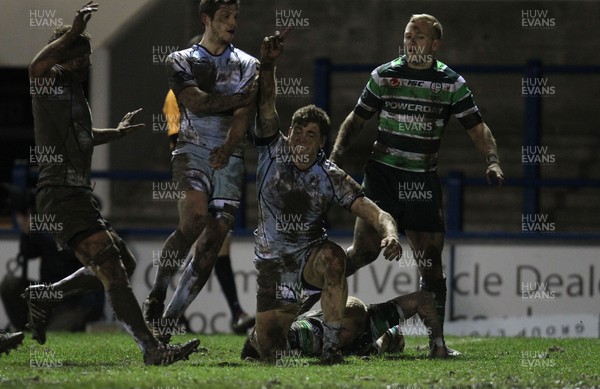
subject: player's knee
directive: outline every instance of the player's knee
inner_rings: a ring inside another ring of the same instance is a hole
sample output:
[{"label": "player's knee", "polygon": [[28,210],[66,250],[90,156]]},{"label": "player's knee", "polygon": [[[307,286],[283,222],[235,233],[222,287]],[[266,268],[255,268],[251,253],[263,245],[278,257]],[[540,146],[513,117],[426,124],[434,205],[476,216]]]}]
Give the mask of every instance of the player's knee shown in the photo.
[{"label": "player's knee", "polygon": [[184,236],[189,240],[195,241],[196,239],[204,229],[210,218],[211,217],[206,211],[198,209],[191,209],[185,216],[181,222],[180,229]]},{"label": "player's knee", "polygon": [[126,270],[121,260],[121,254],[116,244],[112,243],[109,243],[94,256],[90,258],[87,264],[93,271],[103,284],[106,290],[109,290],[115,287],[129,285],[129,283]]},{"label": "player's knee", "polygon": [[115,240],[120,253],[121,260],[125,269],[127,276],[131,277],[136,267],[136,262],[135,258],[123,240],[118,237]]},{"label": "player's knee", "polygon": [[347,257],[345,252],[340,246],[332,242],[328,242],[324,244],[321,250],[322,258],[323,264],[324,262],[325,275],[331,278],[345,277],[345,271],[346,261]]}]

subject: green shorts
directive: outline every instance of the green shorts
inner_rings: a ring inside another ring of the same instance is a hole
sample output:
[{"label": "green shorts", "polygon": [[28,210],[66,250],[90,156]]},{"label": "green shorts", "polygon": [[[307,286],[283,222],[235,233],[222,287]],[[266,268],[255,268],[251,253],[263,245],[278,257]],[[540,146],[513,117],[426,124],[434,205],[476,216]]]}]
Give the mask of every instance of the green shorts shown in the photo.
[{"label": "green shorts", "polygon": [[37,213],[30,218],[30,226],[31,232],[44,232],[52,234],[60,246],[68,245],[73,251],[84,240],[95,233],[104,230],[111,230],[110,224],[102,217],[98,204],[94,198],[91,189],[80,187],[66,187],[46,186],[38,189],[36,199]]},{"label": "green shorts", "polygon": [[394,217],[398,225],[398,229],[403,232],[407,230],[426,232],[445,232],[442,191],[440,182],[436,172],[409,172],[388,166],[375,161],[369,160],[366,166],[363,184],[366,196],[377,204],[380,208],[389,213]]},{"label": "green shorts", "polygon": [[[216,216],[223,215],[235,218],[240,203],[245,176],[244,162],[242,157],[232,155],[229,160],[229,164],[224,169],[214,170],[209,165],[210,150],[194,145],[189,144],[172,157],[172,170],[173,180],[177,185],[177,189],[183,191],[196,190],[207,194],[209,199],[208,204],[209,212]],[[194,152],[189,152],[189,148],[193,148]]]}]

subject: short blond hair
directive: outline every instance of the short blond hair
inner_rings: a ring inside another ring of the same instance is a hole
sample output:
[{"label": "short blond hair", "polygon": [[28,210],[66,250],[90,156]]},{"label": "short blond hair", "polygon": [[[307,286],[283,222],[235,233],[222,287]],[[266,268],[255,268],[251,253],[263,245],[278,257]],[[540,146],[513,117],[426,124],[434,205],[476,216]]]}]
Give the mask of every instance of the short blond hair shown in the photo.
[{"label": "short blond hair", "polygon": [[429,14],[413,14],[409,22],[413,22],[419,20],[424,20],[430,25],[431,25],[434,32],[433,38],[436,39],[441,40],[443,35],[443,29],[441,24],[436,17]]}]

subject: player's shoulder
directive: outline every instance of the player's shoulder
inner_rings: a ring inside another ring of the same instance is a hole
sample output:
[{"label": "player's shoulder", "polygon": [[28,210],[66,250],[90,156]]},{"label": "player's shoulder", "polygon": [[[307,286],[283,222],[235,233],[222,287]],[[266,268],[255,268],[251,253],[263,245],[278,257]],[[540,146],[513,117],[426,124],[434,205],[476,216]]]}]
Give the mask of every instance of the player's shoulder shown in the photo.
[{"label": "player's shoulder", "polygon": [[237,56],[242,63],[253,64],[257,64],[260,62],[256,58],[242,50],[232,45],[231,44],[230,49],[233,55]]},{"label": "player's shoulder", "polygon": [[459,74],[442,61],[436,59],[435,62],[433,69],[442,76],[449,79],[451,81],[455,82],[461,80],[465,81],[464,80],[460,74]]},{"label": "player's shoulder", "polygon": [[333,162],[323,156],[319,163],[323,170],[332,180],[337,181],[345,179],[350,176],[343,170],[339,167]]},{"label": "player's shoulder", "polygon": [[384,76],[395,75],[405,69],[405,63],[402,57],[399,57],[383,64],[375,68],[373,72],[380,76]]},{"label": "player's shoulder", "polygon": [[184,49],[171,52],[167,57],[165,63],[167,66],[171,66],[176,63],[180,63],[183,61],[189,61],[193,58],[194,54],[194,47]]},{"label": "player's shoulder", "polygon": [[193,56],[194,48],[193,46],[191,47],[180,50],[177,50],[170,53],[167,58],[189,58]]}]

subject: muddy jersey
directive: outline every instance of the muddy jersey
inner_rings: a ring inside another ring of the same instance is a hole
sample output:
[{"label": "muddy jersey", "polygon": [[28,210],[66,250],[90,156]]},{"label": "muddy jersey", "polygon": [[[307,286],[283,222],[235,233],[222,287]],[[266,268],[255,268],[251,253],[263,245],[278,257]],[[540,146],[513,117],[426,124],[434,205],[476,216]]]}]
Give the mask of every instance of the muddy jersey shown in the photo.
[{"label": "muddy jersey", "polygon": [[91,188],[90,177],[91,163],[94,144],[92,125],[91,112],[81,84],[71,73],[59,65],[55,65],[53,69],[56,74],[55,78],[50,77],[30,78],[30,93],[32,97],[32,109],[34,120],[34,127],[35,147],[30,150],[30,161],[39,167],[38,189],[47,186],[70,186]]},{"label": "muddy jersey", "polygon": [[371,159],[394,168],[416,172],[436,171],[438,152],[444,129],[451,116],[455,116],[467,130],[483,121],[464,78],[455,72],[442,62],[436,60],[431,68],[422,70],[409,68],[404,56],[376,68],[373,72],[354,110],[359,117],[368,119],[378,112],[378,134],[372,150]]},{"label": "muddy jersey", "polygon": [[[194,86],[209,94],[227,95],[228,96],[245,92],[245,88],[252,82],[256,74],[258,62],[255,58],[231,45],[229,45],[221,55],[214,55],[208,52],[203,46],[197,44],[185,50],[174,52],[169,55],[166,62],[169,82],[169,86],[177,96],[186,87]],[[211,149],[223,145],[226,139],[227,133],[233,118],[233,110],[218,113],[202,114],[196,115],[179,103],[181,114],[178,141]],[[240,142],[233,154],[239,156],[243,155],[244,142]],[[174,153],[190,151],[179,147]]]},{"label": "muddy jersey", "polygon": [[323,330],[323,313],[320,311],[311,311],[298,317],[292,324],[288,332],[288,342],[291,350],[301,350],[302,356],[316,356],[320,355],[322,350]]},{"label": "muddy jersey", "polygon": [[[357,354],[364,350],[366,345],[370,345],[377,341],[388,329],[399,325],[400,321],[404,320],[404,315],[400,307],[390,301],[382,304],[372,304],[367,309],[367,317],[365,325],[365,331],[357,335],[353,343],[347,346],[343,350],[344,354]],[[323,328],[323,314],[321,310],[316,311],[312,311],[298,317],[292,324],[288,333],[288,341],[291,349],[301,350],[302,356],[316,356],[320,355],[322,350]]]},{"label": "muddy jersey", "polygon": [[304,171],[297,168],[287,139],[279,132],[273,139],[257,139],[258,160],[257,173],[258,227],[255,233],[255,252],[258,257],[264,259],[279,258],[294,253],[326,238],[326,232],[324,228],[324,216],[333,204],[337,204],[349,210],[355,200],[364,195],[362,188],[349,176],[326,158],[322,150],[313,165]]}]

